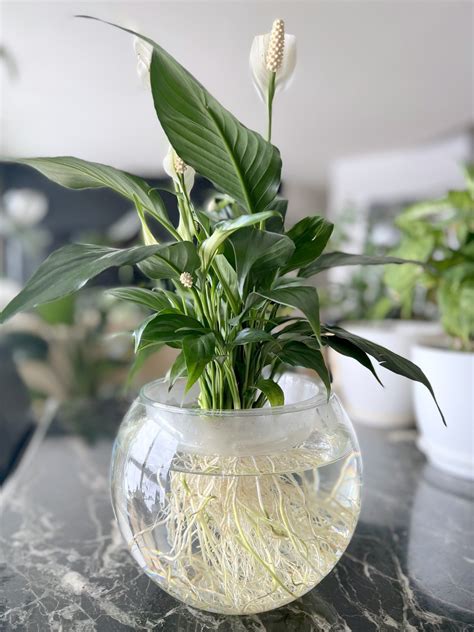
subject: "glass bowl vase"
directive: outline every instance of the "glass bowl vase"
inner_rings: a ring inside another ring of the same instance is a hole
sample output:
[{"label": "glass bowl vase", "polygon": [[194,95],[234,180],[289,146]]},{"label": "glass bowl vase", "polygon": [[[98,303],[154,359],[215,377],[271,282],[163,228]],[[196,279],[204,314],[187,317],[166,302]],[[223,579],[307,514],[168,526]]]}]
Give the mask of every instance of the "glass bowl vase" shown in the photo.
[{"label": "glass bowl vase", "polygon": [[285,394],[285,405],[246,410],[204,411],[196,406],[197,390],[185,393],[185,380],[178,381],[170,391],[167,381],[157,380],[145,386],[123,420],[114,447],[111,474],[112,502],[120,530],[135,560],[149,577],[170,594],[189,605],[208,611],[227,614],[252,614],[279,607],[303,595],[319,583],[338,562],[352,537],[360,512],[361,464],[359,448],[353,428],[337,397],[333,393],[328,400],[322,384],[304,375],[288,372],[279,382]]}]

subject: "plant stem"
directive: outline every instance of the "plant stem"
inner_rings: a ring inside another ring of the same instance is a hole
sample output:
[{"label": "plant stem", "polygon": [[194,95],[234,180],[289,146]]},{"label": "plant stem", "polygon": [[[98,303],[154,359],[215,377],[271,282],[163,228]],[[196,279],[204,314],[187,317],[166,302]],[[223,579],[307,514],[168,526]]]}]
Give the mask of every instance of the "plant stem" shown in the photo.
[{"label": "plant stem", "polygon": [[271,75],[269,84],[268,88],[267,101],[267,113],[268,117],[267,126],[267,141],[271,143],[272,129],[272,108],[275,91],[276,72],[272,72]]}]

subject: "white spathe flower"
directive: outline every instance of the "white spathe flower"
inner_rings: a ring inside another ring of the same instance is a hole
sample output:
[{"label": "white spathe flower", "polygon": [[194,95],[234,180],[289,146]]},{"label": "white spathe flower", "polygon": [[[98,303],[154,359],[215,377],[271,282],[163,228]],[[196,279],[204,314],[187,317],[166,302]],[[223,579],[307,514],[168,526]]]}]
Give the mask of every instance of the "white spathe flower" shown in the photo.
[{"label": "white spathe flower", "polygon": [[3,205],[6,214],[15,225],[21,227],[27,227],[36,225],[43,219],[48,210],[48,202],[46,197],[41,193],[35,190],[26,188],[22,189],[12,189],[6,192],[3,196]]},{"label": "white spathe flower", "polygon": [[153,48],[149,43],[138,37],[135,37],[133,41],[134,50],[137,56],[137,72],[142,82],[146,87],[150,87],[150,67],[153,49]]},{"label": "white spathe flower", "polygon": [[176,153],[172,146],[170,145],[167,153],[163,161],[163,167],[168,176],[169,176],[176,182],[180,181],[178,174],[182,174],[184,178],[184,184],[187,192],[189,193],[194,186],[195,174],[195,170],[190,166],[185,164],[182,160]]},{"label": "white spathe flower", "polygon": [[[271,33],[255,36],[251,46],[250,57],[250,67],[254,84],[260,96],[265,103],[267,99],[268,90],[272,74],[269,68],[269,60],[272,67],[275,62],[275,56],[270,61],[268,55],[270,46],[274,47],[276,43],[276,64],[278,67],[276,71],[275,82],[276,91],[280,91],[286,88],[289,84],[293,75],[296,63],[296,36],[284,33],[283,24],[281,20],[275,20]],[[283,38],[283,42],[274,42],[277,37]]]}]

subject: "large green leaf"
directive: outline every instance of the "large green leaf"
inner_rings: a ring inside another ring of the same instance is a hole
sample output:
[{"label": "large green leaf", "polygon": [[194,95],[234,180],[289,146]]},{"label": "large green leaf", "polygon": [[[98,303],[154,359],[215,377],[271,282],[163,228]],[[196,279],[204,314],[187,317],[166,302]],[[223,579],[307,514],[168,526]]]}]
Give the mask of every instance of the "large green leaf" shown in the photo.
[{"label": "large green leaf", "polygon": [[324,254],[319,257],[311,264],[300,270],[299,276],[306,278],[333,267],[359,265],[383,265],[392,264],[415,263],[421,264],[420,262],[391,256],[380,256],[360,255],[341,252],[332,252]]},{"label": "large green leaf", "polygon": [[360,337],[341,328],[336,326],[326,326],[324,332],[332,334],[338,338],[350,341],[360,349],[374,358],[385,368],[390,371],[422,384],[429,390],[438,408],[444,423],[445,422],[444,416],[438,404],[431,385],[429,381],[421,369],[411,361],[387,349],[382,346]]},{"label": "large green leaf", "polygon": [[186,370],[188,378],[185,390],[189,390],[202,374],[206,366],[215,356],[216,339],[214,333],[211,332],[197,337],[188,337],[183,340],[183,352],[186,365]]},{"label": "large green leaf", "polygon": [[280,183],[281,161],[278,150],[257,133],[246,128],[228,111],[184,68],[169,54],[154,41],[128,29],[113,24],[111,25],[133,34],[150,44],[154,48],[150,69],[151,87],[157,116],[170,142],[180,157],[202,175],[208,178],[219,188],[233,197],[250,213],[259,212],[269,207],[276,195]]},{"label": "large green leaf", "polygon": [[336,336],[329,335],[324,338],[327,345],[342,355],[353,358],[370,371],[378,382],[383,386],[376,372],[368,355],[352,342],[348,340],[340,338]]},{"label": "large green leaf", "polygon": [[199,321],[192,317],[179,313],[163,313],[152,316],[148,319],[134,332],[135,340],[135,349],[139,350],[158,343],[172,344],[179,347],[182,346],[182,341],[189,336],[194,337],[208,332]]},{"label": "large green leaf", "polygon": [[315,371],[319,376],[323,382],[326,388],[328,397],[331,391],[331,382],[330,375],[325,362],[323,354],[318,349],[310,347],[299,341],[290,341],[284,345],[282,350],[278,354],[279,359],[283,362],[296,367],[300,367],[309,368]]},{"label": "large green leaf", "polygon": [[321,340],[321,334],[319,314],[319,299],[316,289],[312,287],[302,286],[297,287],[292,287],[277,289],[270,291],[260,291],[255,293],[260,296],[275,303],[298,309],[304,314],[309,322],[318,342]]},{"label": "large green leaf", "polygon": [[167,228],[172,227],[163,202],[159,194],[144,180],[136,176],[109,166],[72,157],[56,157],[19,159],[15,162],[31,166],[51,180],[67,188],[76,189],[99,188],[105,187],[113,190],[134,203],[138,200],[142,207],[150,213]]},{"label": "large green leaf", "polygon": [[306,266],[320,256],[327,244],[333,230],[333,224],[329,222],[321,216],[311,216],[303,219],[293,226],[287,233],[288,237],[294,242],[295,246],[294,254],[286,265],[284,270],[285,272]]},{"label": "large green leaf", "polygon": [[234,254],[240,293],[244,297],[246,293],[246,286],[251,286],[254,281],[267,279],[266,287],[269,286],[273,277],[272,273],[284,265],[293,254],[295,247],[291,239],[281,234],[248,228],[235,233],[230,239]]},{"label": "large green leaf", "polygon": [[192,242],[185,241],[169,244],[165,244],[161,246],[159,251],[155,255],[144,261],[139,266],[141,271],[150,278],[155,279],[178,279],[182,272],[188,272],[193,274],[200,265],[200,260],[196,248]]},{"label": "large green leaf", "polygon": [[42,263],[18,295],[5,307],[0,316],[0,322],[4,322],[16,313],[30,309],[40,304],[49,302],[77,291],[91,279],[109,268],[136,264],[159,251],[163,247],[158,245],[148,246],[137,246],[125,249],[118,249],[95,245],[77,244],[65,246],[54,252]]},{"label": "large green leaf", "polygon": [[217,224],[212,235],[203,242],[200,249],[203,268],[207,269],[218,249],[230,235],[241,229],[261,223],[267,219],[276,215],[275,211],[266,211],[252,215],[246,214],[233,219],[222,221]]},{"label": "large green leaf", "polygon": [[143,288],[135,287],[121,287],[109,291],[110,294],[120,299],[144,306],[156,312],[159,312],[173,307],[165,295],[158,292]]},{"label": "large green leaf", "polygon": [[244,345],[249,343],[264,342],[273,341],[274,339],[272,335],[264,330],[260,329],[250,328],[245,328],[240,330],[235,338],[232,343],[232,346]]}]

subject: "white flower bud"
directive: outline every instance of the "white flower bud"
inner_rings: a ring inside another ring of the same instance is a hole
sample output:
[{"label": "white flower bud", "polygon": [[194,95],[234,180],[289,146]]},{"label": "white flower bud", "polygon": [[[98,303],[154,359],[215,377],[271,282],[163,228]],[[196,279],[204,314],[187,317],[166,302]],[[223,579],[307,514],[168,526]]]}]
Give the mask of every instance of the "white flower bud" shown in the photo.
[{"label": "white flower bud", "polygon": [[168,152],[163,161],[163,166],[164,170],[175,182],[179,182],[179,175],[184,175],[184,184],[187,191],[189,193],[194,185],[195,175],[195,170],[191,167],[185,164],[183,160],[177,155],[170,144]]},{"label": "white flower bud", "polygon": [[143,83],[146,87],[150,87],[150,67],[153,49],[153,47],[147,42],[140,38],[135,37],[133,43],[135,52],[137,56],[137,73]]},{"label": "white flower bud", "polygon": [[180,275],[179,279],[181,283],[185,288],[190,289],[192,288],[193,284],[193,279],[192,275],[188,272],[184,272]]}]

